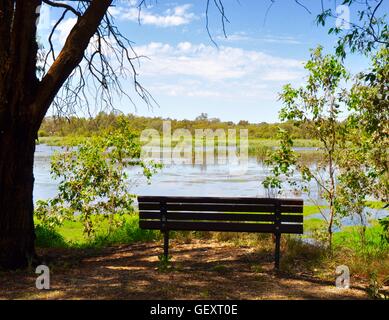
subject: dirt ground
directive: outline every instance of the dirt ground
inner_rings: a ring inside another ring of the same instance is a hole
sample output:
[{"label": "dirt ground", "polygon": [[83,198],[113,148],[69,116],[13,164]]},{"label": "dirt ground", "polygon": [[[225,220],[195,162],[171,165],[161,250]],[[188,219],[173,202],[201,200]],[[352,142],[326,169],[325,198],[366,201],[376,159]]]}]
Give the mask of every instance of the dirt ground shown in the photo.
[{"label": "dirt ground", "polygon": [[33,269],[29,271],[0,272],[0,299],[363,299],[367,298],[365,291],[359,286],[348,289],[339,289],[335,287],[334,282],[324,281],[309,275],[297,274],[275,273],[273,269],[273,258],[271,254],[264,254],[251,247],[238,247],[230,244],[206,240],[194,240],[188,244],[171,241],[172,269],[165,271],[160,270],[158,256],[162,252],[161,243],[144,243],[113,247],[94,252],[82,250],[48,249],[40,250],[40,254],[45,256],[50,267],[50,290],[38,290],[35,286],[36,276]]}]

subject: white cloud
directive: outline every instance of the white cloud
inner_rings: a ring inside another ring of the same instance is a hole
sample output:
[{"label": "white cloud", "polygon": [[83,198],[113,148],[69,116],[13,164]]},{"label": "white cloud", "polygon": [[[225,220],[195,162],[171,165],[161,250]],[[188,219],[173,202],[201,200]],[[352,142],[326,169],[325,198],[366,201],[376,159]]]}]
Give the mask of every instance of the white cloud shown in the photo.
[{"label": "white cloud", "polygon": [[[295,59],[283,58],[256,50],[250,50],[229,46],[221,46],[217,48],[211,45],[197,44],[186,41],[175,45],[158,42],[152,42],[142,46],[135,46],[135,52],[140,56],[146,56],[151,59],[140,59],[140,65],[137,69],[140,75],[142,84],[155,95],[160,94],[170,96],[178,96],[226,99],[252,99],[273,100],[277,98],[277,93],[286,82],[300,82],[304,76],[303,61]],[[53,40],[62,46],[65,42],[67,37],[77,20],[76,18],[68,18],[58,26]],[[172,15],[184,15],[190,6],[181,6],[172,8],[168,13]],[[103,51],[110,57],[110,49]],[[247,37],[245,33],[241,33],[236,36]],[[96,42],[92,38],[91,47]]]},{"label": "white cloud", "polygon": [[143,8],[139,11],[138,7],[130,6],[126,8],[122,8],[121,10],[113,10],[112,14],[118,17],[123,20],[127,20],[135,22],[140,22],[141,24],[158,26],[159,27],[166,27],[179,26],[188,24],[198,18],[194,13],[189,11],[192,6],[191,4],[183,4],[185,5],[176,6],[165,11],[161,14],[156,13],[152,12],[150,7],[146,8]]},{"label": "white cloud", "polygon": [[182,42],[175,46],[167,44],[152,42],[147,45],[135,47],[135,50],[138,54],[147,56],[151,59],[141,65],[140,72],[146,75],[181,75],[202,78],[211,81],[219,81],[229,79],[240,79],[248,77],[254,77],[258,79],[277,81],[292,80],[301,76],[302,72],[303,62],[299,60],[282,58],[267,54],[259,51],[223,46],[218,49],[212,46],[202,44],[196,45],[189,42]]},{"label": "white cloud", "polygon": [[257,39],[264,42],[273,43],[292,44],[301,44],[301,41],[300,41],[294,37],[288,36],[281,36],[270,35],[259,38]]},{"label": "white cloud", "polygon": [[77,18],[68,18],[61,22],[56,29],[56,32],[53,37],[53,40],[57,40],[60,45],[64,45],[65,42],[70,32],[76,23],[77,22]]},{"label": "white cloud", "polygon": [[271,43],[278,44],[294,44],[296,45],[301,44],[301,41],[294,37],[290,36],[286,36],[268,35],[258,37],[256,36],[246,34],[248,33],[242,32],[235,32],[237,33],[227,34],[227,37],[223,35],[219,35],[215,38],[219,41],[224,42],[240,42],[244,41],[257,42]]},{"label": "white cloud", "polygon": [[[78,18],[69,18],[63,20],[57,27],[52,39],[55,46],[58,51],[63,47],[70,32],[76,23]],[[101,50],[105,55],[110,56],[113,52],[113,48],[117,46],[115,41],[111,35],[111,37],[105,36],[103,41],[101,43]],[[95,35],[91,38],[87,53],[93,53],[97,49],[99,44],[97,35]],[[109,45],[106,44],[109,43]]]},{"label": "white cloud", "polygon": [[219,41],[233,42],[238,41],[247,41],[254,40],[253,38],[247,35],[247,33],[243,32],[237,32],[235,33],[223,35],[219,35],[215,38]]},{"label": "white cloud", "polygon": [[148,86],[148,88],[151,92],[165,95],[175,97],[185,96],[188,97],[217,98],[222,96],[221,92],[217,90],[212,89],[202,88],[201,83],[194,81],[189,80],[185,80],[177,84],[172,84],[160,83]]},{"label": "white cloud", "polygon": [[153,42],[146,45],[135,47],[135,51],[139,54],[151,58],[142,62],[138,70],[147,87],[153,92],[170,96],[241,98],[254,98],[261,97],[266,100],[275,99],[283,84],[287,82],[295,82],[300,80],[304,77],[303,61],[283,58],[268,54],[259,51],[223,46],[218,49],[211,45],[195,44],[188,42],[182,42],[174,46],[164,43]]}]

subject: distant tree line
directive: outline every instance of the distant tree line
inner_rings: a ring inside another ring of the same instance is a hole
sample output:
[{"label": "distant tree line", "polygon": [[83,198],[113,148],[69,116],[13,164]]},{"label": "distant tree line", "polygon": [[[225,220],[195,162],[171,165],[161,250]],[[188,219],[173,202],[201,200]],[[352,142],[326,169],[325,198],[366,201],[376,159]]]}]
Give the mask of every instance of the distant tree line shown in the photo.
[{"label": "distant tree line", "polygon": [[93,118],[74,117],[62,118],[46,117],[43,122],[39,131],[39,137],[52,136],[82,136],[87,137],[110,128],[117,128],[120,119],[124,117],[129,121],[127,122],[132,132],[138,135],[145,129],[155,129],[162,132],[163,121],[167,120],[171,121],[172,130],[183,128],[190,130],[194,134],[195,129],[210,129],[214,130],[219,129],[234,129],[238,130],[243,129],[248,129],[249,133],[249,138],[276,139],[279,128],[287,131],[292,138],[297,139],[311,139],[312,135],[307,129],[308,125],[295,126],[293,121],[289,121],[282,123],[268,123],[264,122],[258,123],[254,123],[244,120],[235,123],[231,121],[222,121],[217,118],[209,118],[207,114],[203,113],[194,120],[178,120],[169,118],[136,116],[132,114],[124,115],[120,115],[113,113],[106,113],[102,112]]}]

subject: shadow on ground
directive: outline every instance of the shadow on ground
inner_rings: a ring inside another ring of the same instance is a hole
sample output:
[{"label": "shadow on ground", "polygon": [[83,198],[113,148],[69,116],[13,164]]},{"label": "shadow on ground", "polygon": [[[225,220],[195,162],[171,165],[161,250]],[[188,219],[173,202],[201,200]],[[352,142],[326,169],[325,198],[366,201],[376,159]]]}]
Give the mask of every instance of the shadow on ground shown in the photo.
[{"label": "shadow on ground", "polygon": [[35,288],[36,276],[34,270],[26,271],[0,272],[0,299],[360,299],[367,298],[366,294],[361,288],[339,289],[332,283],[308,276],[293,275],[273,272],[272,253],[264,253],[250,247],[237,247],[229,244],[206,240],[194,240],[189,245],[172,241],[171,250],[172,258],[172,268],[167,271],[160,271],[158,257],[161,253],[161,243],[145,243],[107,248],[97,251],[54,249],[41,250],[50,268],[51,289],[42,291]]}]

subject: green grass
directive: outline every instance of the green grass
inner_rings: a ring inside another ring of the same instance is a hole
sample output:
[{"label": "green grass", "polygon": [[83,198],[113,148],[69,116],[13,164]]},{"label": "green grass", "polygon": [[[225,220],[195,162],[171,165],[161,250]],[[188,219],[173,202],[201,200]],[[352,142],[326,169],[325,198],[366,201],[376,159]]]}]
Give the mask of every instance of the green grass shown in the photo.
[{"label": "green grass", "polygon": [[[162,239],[160,231],[146,230],[139,229],[139,218],[136,213],[126,217],[123,225],[108,233],[108,223],[106,220],[97,231],[94,237],[88,238],[83,234],[83,226],[81,221],[65,221],[62,226],[52,230],[43,227],[38,224],[36,228],[37,238],[37,247],[102,247],[117,244],[127,244],[137,242],[145,242]],[[339,232],[334,233],[334,245],[340,247],[348,248],[358,252],[362,251],[361,247],[360,234],[357,227],[345,227]],[[366,229],[366,238],[365,251],[371,254],[377,254],[383,250],[389,250],[389,246],[383,246],[381,239],[382,228],[376,221],[372,221],[372,226]],[[247,235],[238,234],[224,234],[214,233],[214,234],[198,232],[172,232],[170,237],[187,240],[197,238],[206,239],[213,238],[221,240],[233,241],[237,239],[242,240]],[[304,229],[307,237],[314,236],[316,232],[324,229],[326,222],[319,218],[304,219]],[[318,213],[318,208],[313,205],[304,206],[304,216],[306,217]],[[261,242],[261,235],[255,238],[255,242]]]},{"label": "green grass", "polygon": [[[310,218],[310,216],[316,214],[320,213],[320,212],[319,208],[315,205],[305,205],[304,208],[303,212],[304,218],[304,233],[304,237],[310,237],[318,232],[322,231],[325,227],[325,222],[323,219],[319,218]],[[328,206],[321,206],[319,207],[323,209],[327,207]]]},{"label": "green grass", "polygon": [[[380,201],[367,201],[367,203],[366,203],[368,207],[375,209],[383,209],[386,204],[384,202]],[[389,208],[386,208],[386,210],[389,210]]]},{"label": "green grass", "polygon": [[[281,262],[281,266],[284,271],[292,273],[302,272],[315,274],[319,278],[332,281],[336,268],[340,265],[344,265],[348,266],[354,279],[361,279],[370,280],[372,272],[382,281],[389,275],[389,243],[381,241],[381,233],[382,229],[376,223],[372,226],[367,228],[365,240],[363,244],[360,232],[360,227],[345,227],[340,231],[333,234],[333,246],[331,251],[326,246],[323,238],[314,244],[304,241],[300,237],[292,236],[284,236],[283,255]],[[312,228],[320,226],[322,222],[317,219],[309,220],[308,226]]]},{"label": "green grass", "polygon": [[305,220],[304,221],[304,233],[310,234],[311,233],[316,231],[321,230],[325,227],[325,221],[319,218],[313,218]]},{"label": "green grass", "polygon": [[389,243],[383,241],[381,236],[383,232],[383,228],[379,225],[377,221],[372,221],[372,225],[366,229],[365,238],[365,242],[363,245],[361,238],[361,226],[351,226],[343,227],[341,231],[334,234],[333,243],[334,241],[334,247],[343,248],[347,248],[352,250],[357,253],[371,257],[381,256],[382,255],[389,254]]},{"label": "green grass", "polygon": [[[161,238],[159,231],[143,230],[139,229],[138,225],[139,221],[138,215],[134,214],[127,217],[123,226],[114,230],[108,234],[108,222],[104,221],[99,229],[96,233],[95,237],[90,239],[86,238],[83,233],[83,226],[81,221],[66,221],[59,227],[54,230],[62,238],[62,242],[54,241],[50,245],[50,238],[44,234],[38,234],[39,240],[38,242],[39,246],[57,246],[57,244],[71,246],[94,246],[98,247],[106,245],[129,243],[140,241],[149,241]],[[205,234],[198,232],[172,232],[171,236],[183,239],[186,237],[193,238],[201,238],[210,237],[209,233]],[[325,222],[316,218],[314,219],[305,219],[304,224],[304,228],[311,231],[318,227]],[[306,217],[319,212],[318,208],[313,205],[304,206],[304,216]]]},{"label": "green grass", "polygon": [[[47,144],[53,146],[63,146],[74,145],[78,143],[88,137],[73,135],[66,136],[49,136],[39,137],[38,142],[40,144]],[[250,147],[254,148],[258,146],[271,148],[276,147],[280,145],[280,141],[276,139],[260,139],[256,138],[250,139],[249,137],[249,149]],[[294,139],[294,147],[320,147],[320,142],[316,140],[306,139]],[[208,140],[204,139],[204,141],[208,141],[208,144],[217,146],[219,142],[217,139]],[[226,144],[226,141],[220,140],[220,143]],[[237,143],[239,147],[240,140],[237,138]],[[176,143],[172,142],[173,146]]]},{"label": "green grass", "polygon": [[[317,205],[305,205],[303,211],[304,218],[305,217],[315,214],[320,213],[320,211]],[[321,208],[323,209],[327,207],[328,206],[319,206]]]},{"label": "green grass", "polygon": [[50,136],[46,137],[39,137],[37,141],[37,144],[45,144],[51,146],[65,146],[63,147],[75,146],[81,143],[82,141],[86,139],[86,137],[80,136]]},{"label": "green grass", "polygon": [[91,243],[95,246],[101,246],[139,242],[149,242],[161,238],[160,232],[151,230],[144,230],[139,228],[139,216],[134,214],[127,218],[126,221],[122,227],[117,228],[113,231],[109,233],[105,230],[100,231],[95,237]]},{"label": "green grass", "polygon": [[120,227],[116,228],[110,232],[108,232],[108,222],[105,221],[97,231],[93,237],[88,238],[83,233],[83,226],[81,221],[65,221],[63,225],[53,230],[48,229],[38,224],[36,228],[37,240],[37,246],[40,247],[92,247],[97,248],[117,244],[126,244],[140,241],[145,242],[155,240],[161,237],[159,232],[150,230],[143,230],[139,228],[139,219],[137,215],[131,215],[126,218],[124,224]]},{"label": "green grass", "polygon": [[81,222],[79,221],[65,221],[62,226],[56,229],[57,232],[63,236],[64,240],[68,243],[82,243],[86,241],[83,234],[83,227]]},{"label": "green grass", "polygon": [[67,245],[66,241],[61,233],[55,230],[52,230],[39,225],[35,227],[36,239],[36,246],[41,248],[50,247],[62,248],[67,247]]},{"label": "green grass", "polygon": [[[270,147],[275,147],[280,146],[280,140],[274,139],[249,139],[249,144],[254,146],[255,145],[260,145]],[[320,146],[320,142],[316,140],[308,139],[293,139],[294,147],[318,147]]]}]

